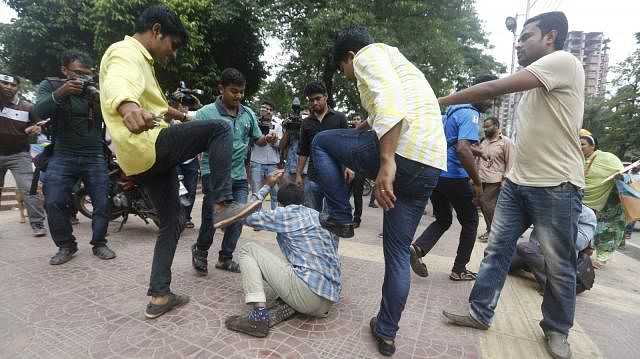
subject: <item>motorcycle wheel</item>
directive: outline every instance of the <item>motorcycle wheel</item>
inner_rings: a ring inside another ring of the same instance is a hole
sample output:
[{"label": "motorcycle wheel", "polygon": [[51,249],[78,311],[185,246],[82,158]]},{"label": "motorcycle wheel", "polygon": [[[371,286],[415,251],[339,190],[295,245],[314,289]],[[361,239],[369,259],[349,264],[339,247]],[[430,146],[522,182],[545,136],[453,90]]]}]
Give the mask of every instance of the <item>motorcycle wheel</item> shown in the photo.
[{"label": "motorcycle wheel", "polygon": [[[90,196],[84,187],[81,187],[74,195],[75,207],[82,215],[90,219],[92,218],[93,208]],[[122,211],[111,209],[109,215],[110,222],[118,218],[122,215]]]},{"label": "motorcycle wheel", "polygon": [[363,191],[362,193],[363,197],[369,196],[371,193],[373,186],[372,182],[368,179],[365,179],[365,180],[363,184]]}]

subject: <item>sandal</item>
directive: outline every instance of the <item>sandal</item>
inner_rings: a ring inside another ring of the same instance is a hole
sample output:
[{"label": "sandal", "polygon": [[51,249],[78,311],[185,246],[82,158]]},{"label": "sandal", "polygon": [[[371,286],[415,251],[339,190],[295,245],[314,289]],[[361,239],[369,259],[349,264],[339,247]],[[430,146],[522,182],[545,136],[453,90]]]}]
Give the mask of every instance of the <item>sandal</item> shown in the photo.
[{"label": "sandal", "polygon": [[477,273],[472,272],[466,269],[464,271],[459,273],[453,272],[452,271],[449,277],[449,279],[450,279],[454,281],[468,281],[475,280],[477,277]]},{"label": "sandal", "polygon": [[232,260],[226,260],[228,261],[221,262],[217,262],[215,266],[217,269],[229,271],[235,273],[239,273],[241,272],[239,264],[235,262]]},{"label": "sandal", "polygon": [[478,237],[479,242],[485,243],[488,242],[489,236],[489,232],[485,232],[485,233],[479,236]]}]

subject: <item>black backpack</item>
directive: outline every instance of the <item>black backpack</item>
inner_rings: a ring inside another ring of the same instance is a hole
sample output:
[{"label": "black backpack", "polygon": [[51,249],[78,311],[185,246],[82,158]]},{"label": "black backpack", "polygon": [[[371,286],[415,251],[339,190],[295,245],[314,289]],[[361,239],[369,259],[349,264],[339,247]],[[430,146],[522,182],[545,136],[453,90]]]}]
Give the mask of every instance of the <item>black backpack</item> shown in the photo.
[{"label": "black backpack", "polygon": [[583,292],[592,288],[595,278],[595,272],[592,264],[591,257],[583,251],[581,251],[578,256],[577,260],[576,283],[576,294]]}]

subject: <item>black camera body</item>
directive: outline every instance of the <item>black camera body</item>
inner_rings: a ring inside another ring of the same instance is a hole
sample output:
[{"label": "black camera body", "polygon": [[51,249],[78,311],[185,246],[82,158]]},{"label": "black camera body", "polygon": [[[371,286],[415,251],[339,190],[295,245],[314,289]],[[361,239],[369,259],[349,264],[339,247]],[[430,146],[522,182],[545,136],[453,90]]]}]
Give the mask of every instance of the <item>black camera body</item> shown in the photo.
[{"label": "black camera body", "polygon": [[87,100],[99,102],[100,93],[98,84],[97,84],[92,76],[82,74],[84,75],[76,75],[72,78],[47,77],[46,80],[54,84],[54,88],[58,88],[68,81],[73,80],[81,82],[83,86],[83,90],[80,96],[85,97]]},{"label": "black camera body", "polygon": [[262,134],[266,136],[267,135],[273,130],[275,130],[275,125],[271,120],[265,119],[261,117],[259,121],[258,120],[260,131],[261,129]]},{"label": "black camera body", "polygon": [[178,91],[183,95],[179,98],[175,98],[174,96],[171,96],[172,100],[179,102],[183,105],[191,108],[197,104],[196,98],[193,95],[201,96],[204,95],[204,91],[200,89],[193,89],[187,88],[184,81],[180,81],[180,85]]},{"label": "black camera body", "polygon": [[300,114],[302,108],[299,98],[295,97],[292,103],[292,113],[283,124],[284,129],[290,133],[295,133],[295,134],[299,133],[302,123],[302,118]]}]

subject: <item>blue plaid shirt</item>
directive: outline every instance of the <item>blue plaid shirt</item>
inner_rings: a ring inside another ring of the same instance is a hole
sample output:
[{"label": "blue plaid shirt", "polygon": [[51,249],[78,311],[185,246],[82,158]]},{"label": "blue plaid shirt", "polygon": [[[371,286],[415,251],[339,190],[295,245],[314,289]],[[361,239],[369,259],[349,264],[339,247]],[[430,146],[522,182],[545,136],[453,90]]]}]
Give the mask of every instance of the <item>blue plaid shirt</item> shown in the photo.
[{"label": "blue plaid shirt", "polygon": [[[282,252],[292,266],[297,276],[304,281],[315,294],[334,302],[338,301],[341,290],[340,262],[338,252],[339,237],[320,227],[319,214],[316,210],[300,205],[289,205],[285,207],[278,207],[272,211],[258,211],[246,218],[246,224],[257,229],[261,229],[277,233],[276,240]],[[258,199],[263,200],[269,191],[269,186],[264,185],[257,195]]]}]

